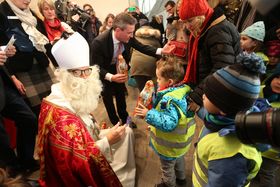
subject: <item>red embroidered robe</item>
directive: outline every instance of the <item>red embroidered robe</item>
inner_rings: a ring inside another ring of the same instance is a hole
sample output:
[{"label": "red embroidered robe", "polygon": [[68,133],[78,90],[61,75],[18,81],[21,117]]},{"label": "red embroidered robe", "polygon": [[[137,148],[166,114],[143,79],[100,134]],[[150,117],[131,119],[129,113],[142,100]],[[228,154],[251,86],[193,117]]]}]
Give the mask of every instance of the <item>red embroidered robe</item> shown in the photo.
[{"label": "red embroidered robe", "polygon": [[104,156],[103,156],[91,137],[84,125],[82,119],[66,109],[53,104],[45,100],[41,103],[41,110],[39,118],[39,129],[37,149],[38,149],[38,155],[40,159],[40,186],[59,187],[80,187],[84,186],[101,187],[115,187],[122,186],[117,177]]}]

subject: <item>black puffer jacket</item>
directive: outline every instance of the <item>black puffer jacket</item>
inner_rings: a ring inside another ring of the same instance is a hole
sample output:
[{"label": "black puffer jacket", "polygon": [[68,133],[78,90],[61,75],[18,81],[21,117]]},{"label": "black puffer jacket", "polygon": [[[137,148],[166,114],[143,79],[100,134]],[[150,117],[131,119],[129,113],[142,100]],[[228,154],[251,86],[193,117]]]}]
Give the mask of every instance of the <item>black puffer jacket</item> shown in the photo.
[{"label": "black puffer jacket", "polygon": [[[32,68],[34,57],[40,65],[44,68],[48,67],[49,63],[49,60],[45,53],[36,50],[36,48],[32,46],[34,50],[25,51],[21,50],[18,46],[28,46],[26,43],[31,43],[28,45],[33,45],[27,34],[24,30],[21,24],[22,23],[12,10],[6,1],[3,1],[0,5],[0,38],[1,42],[7,43],[9,41],[11,33],[17,33],[15,35],[16,41],[14,45],[17,49],[17,53],[13,57],[9,58],[9,62],[6,65],[9,71],[9,73],[13,74],[19,72],[26,72]],[[40,29],[45,26],[39,26],[44,24],[34,13],[32,13],[37,20],[37,30],[41,32],[42,34],[46,35],[43,30]],[[51,54],[50,52],[51,46],[50,44],[46,44],[45,47],[47,50],[47,54]],[[24,48],[26,47],[22,47],[22,49]]]},{"label": "black puffer jacket", "polygon": [[[235,59],[237,55],[241,52],[240,43],[240,37],[239,33],[234,25],[227,20],[226,19],[208,28],[215,20],[223,15],[223,11],[219,8],[215,8],[213,14],[205,28],[208,29],[203,35],[200,39],[198,49],[198,56],[197,61],[198,65],[197,76],[198,84],[199,88],[203,90],[203,83],[206,77],[219,69],[232,64],[235,63]],[[198,104],[202,105],[202,98],[200,101],[196,101]]]}]

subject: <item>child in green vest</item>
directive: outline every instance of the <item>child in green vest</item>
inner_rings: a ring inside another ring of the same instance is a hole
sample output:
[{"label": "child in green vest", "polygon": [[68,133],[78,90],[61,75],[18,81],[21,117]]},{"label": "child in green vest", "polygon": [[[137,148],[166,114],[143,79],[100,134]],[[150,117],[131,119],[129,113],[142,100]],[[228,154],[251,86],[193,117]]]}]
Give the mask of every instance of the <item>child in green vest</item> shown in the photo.
[{"label": "child in green vest", "polygon": [[205,125],[202,130],[197,145],[195,153],[192,179],[194,187],[200,186],[219,187],[229,186],[234,187],[245,186],[249,185],[250,180],[255,177],[260,168],[262,160],[261,155],[255,147],[243,144],[237,137],[235,131],[235,115],[240,111],[247,111],[251,109],[260,92],[260,84],[259,73],[265,73],[265,66],[263,60],[254,53],[241,53],[237,58],[236,64],[228,66],[217,71],[206,79],[205,83],[203,99],[203,104],[207,112],[203,117]]},{"label": "child in green vest", "polygon": [[162,176],[162,181],[155,186],[168,187],[174,187],[178,184],[186,184],[185,172],[184,154],[189,150],[192,137],[195,130],[194,118],[190,118],[187,112],[188,104],[186,98],[190,91],[190,87],[181,83],[184,77],[184,70],[183,65],[178,62],[173,58],[169,58],[165,60],[163,59],[157,62],[156,74],[157,78],[158,88],[157,92],[153,101],[153,107],[150,111],[144,106],[140,104],[137,107],[135,111],[136,115],[143,117],[150,126],[150,145],[159,156],[161,164]]}]

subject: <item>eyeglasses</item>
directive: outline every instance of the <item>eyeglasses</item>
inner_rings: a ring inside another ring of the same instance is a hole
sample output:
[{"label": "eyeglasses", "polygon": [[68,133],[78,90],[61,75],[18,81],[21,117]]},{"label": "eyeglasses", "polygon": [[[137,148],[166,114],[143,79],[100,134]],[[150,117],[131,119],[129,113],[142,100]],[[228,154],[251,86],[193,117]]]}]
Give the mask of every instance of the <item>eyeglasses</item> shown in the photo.
[{"label": "eyeglasses", "polygon": [[89,8],[91,9],[87,9],[84,11],[88,13],[93,12],[93,9]]},{"label": "eyeglasses", "polygon": [[170,8],[165,11],[169,12],[173,9],[171,8]]},{"label": "eyeglasses", "polygon": [[87,68],[89,69],[81,70],[77,69],[71,70],[67,70],[73,74],[73,76],[78,77],[82,77],[80,76],[84,74],[85,76],[89,76],[91,74],[92,70],[92,68]]},{"label": "eyeglasses", "polygon": [[174,7],[168,7],[170,8],[166,8],[166,12],[171,12],[173,8]]}]

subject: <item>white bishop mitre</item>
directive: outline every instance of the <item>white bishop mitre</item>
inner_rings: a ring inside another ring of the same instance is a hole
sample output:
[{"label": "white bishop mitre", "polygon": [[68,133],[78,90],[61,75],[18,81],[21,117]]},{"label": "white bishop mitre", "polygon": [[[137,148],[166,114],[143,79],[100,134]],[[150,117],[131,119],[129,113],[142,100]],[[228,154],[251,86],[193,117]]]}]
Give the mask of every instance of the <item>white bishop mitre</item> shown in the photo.
[{"label": "white bishop mitre", "polygon": [[75,32],[75,33],[71,35],[66,39],[62,38],[54,44],[51,50],[52,53],[60,68],[67,69],[75,69],[83,67],[89,66],[90,57],[89,54],[89,46],[87,42],[82,35],[81,35],[77,32]]}]

